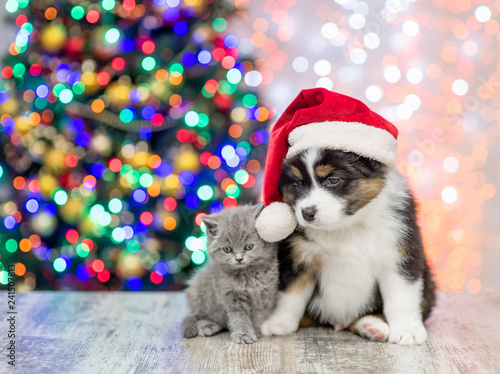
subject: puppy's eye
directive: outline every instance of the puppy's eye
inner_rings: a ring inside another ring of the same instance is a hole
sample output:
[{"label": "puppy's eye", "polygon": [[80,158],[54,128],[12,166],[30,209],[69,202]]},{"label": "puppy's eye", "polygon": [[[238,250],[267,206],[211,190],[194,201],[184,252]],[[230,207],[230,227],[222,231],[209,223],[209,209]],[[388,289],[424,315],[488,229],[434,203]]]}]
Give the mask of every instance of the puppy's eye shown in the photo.
[{"label": "puppy's eye", "polygon": [[332,185],[336,185],[340,182],[340,178],[334,177],[328,177],[326,181],[327,185],[334,186]]},{"label": "puppy's eye", "polygon": [[228,246],[226,246],[222,248],[225,253],[230,253],[232,252],[232,248]]},{"label": "puppy's eye", "polygon": [[246,244],[244,248],[246,250],[244,251],[249,251],[253,249],[254,248],[254,244]]}]

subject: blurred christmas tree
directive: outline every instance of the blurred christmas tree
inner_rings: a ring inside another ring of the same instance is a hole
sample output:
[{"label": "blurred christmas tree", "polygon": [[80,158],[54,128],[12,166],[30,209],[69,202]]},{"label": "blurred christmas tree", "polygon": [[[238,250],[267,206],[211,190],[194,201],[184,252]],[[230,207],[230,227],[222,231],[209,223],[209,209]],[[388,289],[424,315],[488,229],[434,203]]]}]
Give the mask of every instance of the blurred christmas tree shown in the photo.
[{"label": "blurred christmas tree", "polygon": [[[180,289],[190,268],[205,262],[204,237],[200,225],[202,215],[236,205],[239,200],[246,202],[256,201],[259,193],[255,175],[261,171],[268,137],[266,122],[273,114],[259,103],[254,91],[262,78],[250,61],[243,60],[239,54],[237,36],[224,34],[229,6],[223,1],[189,0],[120,1],[110,0],[95,1],[8,0],[5,6],[19,30],[4,64],[0,89],[0,137],[1,145],[0,172],[0,271],[15,262],[21,289]],[[1,271],[0,282],[6,284],[6,272]]]}]

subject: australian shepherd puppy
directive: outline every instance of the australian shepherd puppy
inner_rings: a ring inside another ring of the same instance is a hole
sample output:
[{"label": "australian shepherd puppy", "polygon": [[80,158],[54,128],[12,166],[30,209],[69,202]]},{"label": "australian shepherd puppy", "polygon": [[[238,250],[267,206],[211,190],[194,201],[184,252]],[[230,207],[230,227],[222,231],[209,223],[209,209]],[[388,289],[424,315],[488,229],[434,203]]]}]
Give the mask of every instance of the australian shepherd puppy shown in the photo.
[{"label": "australian shepherd puppy", "polygon": [[272,315],[262,326],[263,335],[281,335],[296,331],[305,312],[321,323],[330,323],[337,329],[345,328],[368,339],[408,345],[424,343],[428,337],[423,321],[428,317],[435,302],[435,287],[425,256],[416,216],[415,203],[401,175],[379,162],[353,153],[319,148],[305,151],[285,160],[278,187],[284,202],[292,206],[299,224],[294,233],[279,244],[280,280],[280,294],[277,307]]}]

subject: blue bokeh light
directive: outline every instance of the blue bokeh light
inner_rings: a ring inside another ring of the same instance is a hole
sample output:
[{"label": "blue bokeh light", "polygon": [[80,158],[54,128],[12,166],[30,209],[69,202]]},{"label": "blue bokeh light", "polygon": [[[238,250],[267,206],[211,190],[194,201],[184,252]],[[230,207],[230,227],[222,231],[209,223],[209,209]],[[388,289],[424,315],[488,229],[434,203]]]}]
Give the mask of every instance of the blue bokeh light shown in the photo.
[{"label": "blue bokeh light", "polygon": [[134,48],[134,44],[133,40],[129,39],[123,39],[122,44],[121,42],[121,47],[124,52],[131,52]]},{"label": "blue bokeh light", "polygon": [[181,21],[175,24],[173,29],[176,34],[181,36],[186,34],[188,30],[188,26],[185,22]]},{"label": "blue bokeh light", "polygon": [[193,194],[190,194],[185,197],[185,205],[190,209],[196,209],[199,205],[199,201],[200,201],[197,195]]},{"label": "blue bokeh light", "polygon": [[17,226],[17,222],[15,218],[16,217],[10,216],[12,215],[8,215],[4,217],[3,221],[4,227],[8,229],[8,230],[12,230]]},{"label": "blue bokeh light", "polygon": [[25,205],[28,212],[32,214],[37,212],[38,211],[40,206],[39,202],[35,199],[32,198],[27,200]]},{"label": "blue bokeh light", "polygon": [[139,188],[134,191],[132,196],[134,201],[141,204],[147,201],[147,194],[145,190],[141,188]]},{"label": "blue bokeh light", "polygon": [[238,44],[238,39],[235,35],[231,34],[228,35],[224,37],[224,44],[228,49],[236,48]]},{"label": "blue bokeh light", "polygon": [[127,284],[129,288],[133,290],[137,290],[141,289],[142,285],[142,280],[137,277],[131,277],[127,280]]},{"label": "blue bokeh light", "polygon": [[77,278],[81,281],[85,281],[89,279],[89,272],[85,265],[86,264],[79,264],[77,268],[76,273]]},{"label": "blue bokeh light", "polygon": [[186,186],[190,186],[194,184],[196,182],[196,178],[195,174],[189,171],[184,171],[179,174],[179,179],[182,184]]}]

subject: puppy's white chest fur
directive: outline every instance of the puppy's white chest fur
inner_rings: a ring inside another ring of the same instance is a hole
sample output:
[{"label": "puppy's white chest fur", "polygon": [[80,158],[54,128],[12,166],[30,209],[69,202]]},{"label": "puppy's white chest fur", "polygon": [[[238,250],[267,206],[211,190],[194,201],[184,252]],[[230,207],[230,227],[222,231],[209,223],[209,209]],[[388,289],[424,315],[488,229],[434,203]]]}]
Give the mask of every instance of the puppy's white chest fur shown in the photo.
[{"label": "puppy's white chest fur", "polygon": [[305,255],[314,253],[320,260],[316,262],[316,273],[317,291],[309,305],[309,310],[318,316],[322,322],[337,323],[347,326],[357,318],[363,315],[372,304],[376,289],[377,279],[385,270],[396,268],[398,261],[397,246],[398,238],[404,231],[402,224],[379,205],[385,205],[387,197],[384,193],[361,213],[365,218],[344,228],[330,231],[308,230],[306,235],[310,241],[300,243]]},{"label": "puppy's white chest fur", "polygon": [[[339,323],[346,326],[363,313],[371,302],[374,295],[377,274],[380,267],[373,255],[374,249],[369,247],[371,241],[366,237],[366,233],[361,237],[356,237],[352,235],[346,235],[341,242],[335,239],[312,241],[307,244],[316,246],[321,260],[316,275],[317,291],[309,305],[309,310],[319,317],[322,322]],[[335,235],[321,235],[326,238]]]}]

